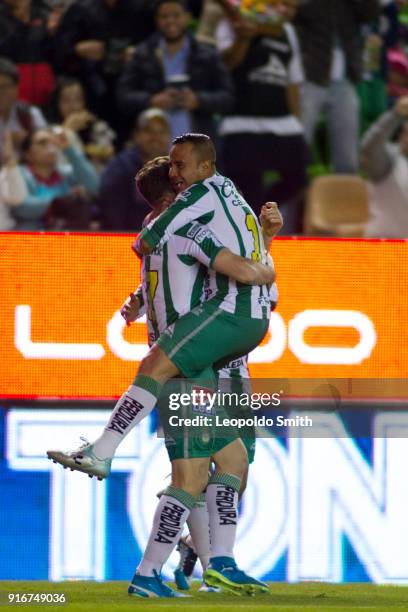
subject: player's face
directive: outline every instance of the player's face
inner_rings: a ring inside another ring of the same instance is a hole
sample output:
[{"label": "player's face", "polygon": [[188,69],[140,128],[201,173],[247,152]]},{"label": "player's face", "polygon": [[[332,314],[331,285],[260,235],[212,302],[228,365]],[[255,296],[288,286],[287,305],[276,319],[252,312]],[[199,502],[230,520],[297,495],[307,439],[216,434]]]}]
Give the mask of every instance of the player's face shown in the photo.
[{"label": "player's face", "polygon": [[169,176],[172,186],[176,193],[180,193],[195,183],[208,177],[208,162],[198,162],[192,143],[188,143],[177,144],[172,147],[170,151],[170,165]]},{"label": "player's face", "polygon": [[160,199],[159,200],[153,208],[159,214],[165,210],[174,202],[176,195],[173,190],[166,189],[163,193]]}]

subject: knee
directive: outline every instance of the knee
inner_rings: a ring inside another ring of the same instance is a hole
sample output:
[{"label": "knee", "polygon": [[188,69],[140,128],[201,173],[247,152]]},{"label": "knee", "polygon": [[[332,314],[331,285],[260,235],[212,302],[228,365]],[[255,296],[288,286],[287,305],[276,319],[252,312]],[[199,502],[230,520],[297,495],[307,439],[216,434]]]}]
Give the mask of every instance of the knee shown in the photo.
[{"label": "knee", "polygon": [[208,483],[208,460],[196,461],[193,458],[192,463],[182,460],[176,460],[172,462],[172,485],[185,491],[196,498],[206,487]]},{"label": "knee", "polygon": [[241,440],[236,440],[229,448],[227,447],[220,453],[214,456],[214,460],[217,470],[221,472],[231,474],[241,479],[242,481],[248,468],[248,458],[246,450]]},{"label": "knee", "polygon": [[237,473],[235,474],[241,479],[241,483],[244,479],[246,473],[248,469],[248,459],[247,454],[245,448],[243,448],[238,461],[237,461],[235,469]]},{"label": "knee", "polygon": [[142,361],[139,368],[138,373],[143,375],[152,377],[159,382],[165,382],[170,378],[174,376],[178,373],[176,366],[170,361],[165,353],[156,345],[154,345],[146,356]]}]

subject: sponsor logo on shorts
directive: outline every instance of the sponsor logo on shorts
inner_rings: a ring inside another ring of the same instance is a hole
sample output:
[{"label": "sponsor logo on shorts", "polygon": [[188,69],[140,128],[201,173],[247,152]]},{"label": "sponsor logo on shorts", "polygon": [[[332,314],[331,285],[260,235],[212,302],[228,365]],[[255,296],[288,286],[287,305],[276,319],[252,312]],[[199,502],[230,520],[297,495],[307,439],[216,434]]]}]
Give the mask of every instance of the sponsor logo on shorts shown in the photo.
[{"label": "sponsor logo on shorts", "polygon": [[193,387],[191,395],[192,399],[192,412],[200,414],[215,415],[215,411],[214,402],[208,400],[214,396],[214,391],[215,390],[201,387]]},{"label": "sponsor logo on shorts", "polygon": [[174,322],[173,324],[169,325],[163,333],[164,334],[169,337],[171,338],[172,337],[174,333],[174,329],[175,327]]}]

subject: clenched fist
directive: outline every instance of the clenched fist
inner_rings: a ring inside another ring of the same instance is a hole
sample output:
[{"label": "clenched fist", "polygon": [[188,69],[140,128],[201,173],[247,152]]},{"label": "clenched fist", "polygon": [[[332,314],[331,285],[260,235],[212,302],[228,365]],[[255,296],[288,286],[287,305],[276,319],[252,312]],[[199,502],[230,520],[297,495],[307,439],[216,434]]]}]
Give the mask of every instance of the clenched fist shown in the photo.
[{"label": "clenched fist", "polygon": [[283,219],[276,202],[268,202],[262,206],[260,215],[259,220],[261,224],[263,230],[265,234],[269,237],[273,237],[279,232],[283,225]]},{"label": "clenched fist", "polygon": [[140,303],[138,298],[132,293],[131,293],[120,309],[120,313],[125,320],[128,326],[132,322],[136,320],[138,317],[140,307]]}]

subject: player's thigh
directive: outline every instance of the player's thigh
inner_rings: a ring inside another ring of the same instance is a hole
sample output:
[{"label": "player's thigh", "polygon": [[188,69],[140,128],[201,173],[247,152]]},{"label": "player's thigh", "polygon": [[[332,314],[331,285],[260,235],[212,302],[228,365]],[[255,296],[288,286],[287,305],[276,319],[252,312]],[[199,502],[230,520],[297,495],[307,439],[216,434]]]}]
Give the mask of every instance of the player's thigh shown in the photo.
[{"label": "player's thigh", "polygon": [[[212,368],[208,368],[192,379],[180,378],[173,378],[166,383],[163,388],[157,404],[160,422],[165,439],[165,445],[171,461],[182,459],[201,458],[209,458],[213,451],[213,444],[215,436],[215,421],[213,413],[208,411],[207,393],[215,394],[217,389],[217,378]],[[200,391],[204,392],[204,399],[200,399]]]},{"label": "player's thigh", "polygon": [[160,382],[164,382],[170,378],[176,376],[179,372],[176,366],[167,356],[164,351],[159,348],[156,343],[149,351],[147,355],[143,359],[139,367],[138,374],[149,376]]},{"label": "player's thigh", "polygon": [[251,407],[251,397],[252,393],[249,375],[247,370],[243,370],[246,372],[246,378],[241,375],[225,376],[229,371],[228,367],[220,372],[225,374],[219,378],[219,391],[224,410],[229,419],[239,419],[241,423],[239,429],[239,435],[246,449],[248,458],[249,465],[254,461],[256,441],[256,436],[254,422],[254,417],[255,413]]},{"label": "player's thigh", "polygon": [[215,306],[211,302],[207,302],[182,317],[166,330],[158,340],[158,344],[168,357],[186,377],[192,377],[209,366],[247,353],[254,349],[262,340],[268,329],[268,321],[263,319],[255,319],[240,317],[229,313]]}]

